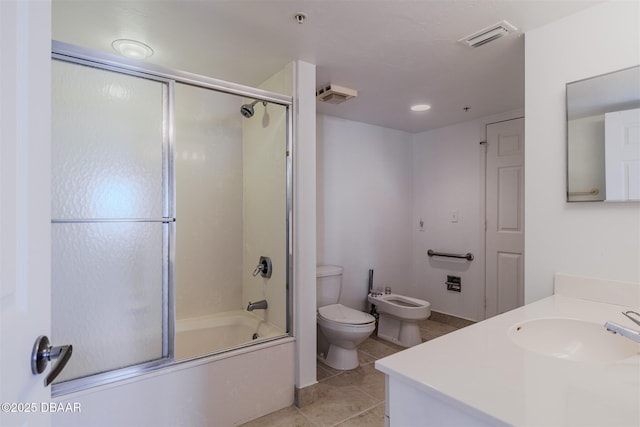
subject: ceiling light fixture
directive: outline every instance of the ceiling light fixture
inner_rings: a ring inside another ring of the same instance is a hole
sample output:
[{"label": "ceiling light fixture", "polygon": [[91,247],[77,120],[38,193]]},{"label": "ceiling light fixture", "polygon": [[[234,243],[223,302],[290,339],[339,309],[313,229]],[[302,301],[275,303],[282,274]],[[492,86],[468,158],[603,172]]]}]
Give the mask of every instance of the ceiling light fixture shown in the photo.
[{"label": "ceiling light fixture", "polygon": [[136,59],[144,59],[152,56],[154,52],[152,48],[145,44],[141,42],[135,40],[127,39],[117,39],[112,42],[112,46],[115,51],[124,56],[129,58]]},{"label": "ceiling light fixture", "polygon": [[424,104],[417,104],[410,107],[411,110],[417,112],[421,112],[429,110],[431,107],[430,105]]}]

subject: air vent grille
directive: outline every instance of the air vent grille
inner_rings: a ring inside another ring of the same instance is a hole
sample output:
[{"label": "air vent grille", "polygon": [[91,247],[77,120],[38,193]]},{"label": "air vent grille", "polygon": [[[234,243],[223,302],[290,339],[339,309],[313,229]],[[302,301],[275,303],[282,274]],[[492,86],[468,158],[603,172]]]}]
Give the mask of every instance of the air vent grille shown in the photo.
[{"label": "air vent grille", "polygon": [[483,29],[461,39],[457,41],[470,47],[475,48],[479,47],[504,36],[508,35],[509,33],[517,31],[517,28],[508,22],[503,20],[503,21]]}]

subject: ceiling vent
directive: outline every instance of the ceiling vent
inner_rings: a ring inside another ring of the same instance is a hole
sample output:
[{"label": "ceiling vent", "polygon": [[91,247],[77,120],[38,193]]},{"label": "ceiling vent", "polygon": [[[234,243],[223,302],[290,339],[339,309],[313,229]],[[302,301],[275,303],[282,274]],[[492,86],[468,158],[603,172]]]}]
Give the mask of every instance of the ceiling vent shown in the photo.
[{"label": "ceiling vent", "polygon": [[517,28],[504,20],[503,21],[481,30],[459,40],[457,41],[473,48],[476,48],[507,35],[511,32],[517,31]]},{"label": "ceiling vent", "polygon": [[358,92],[355,90],[335,85],[330,83],[322,87],[316,91],[316,98],[318,101],[325,102],[332,104],[339,104],[344,102],[352,98],[357,96]]}]

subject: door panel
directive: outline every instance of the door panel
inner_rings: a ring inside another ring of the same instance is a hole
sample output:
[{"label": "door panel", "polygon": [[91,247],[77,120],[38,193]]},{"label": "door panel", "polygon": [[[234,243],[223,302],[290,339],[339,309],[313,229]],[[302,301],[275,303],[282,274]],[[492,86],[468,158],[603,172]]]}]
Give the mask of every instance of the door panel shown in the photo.
[{"label": "door panel", "polygon": [[618,111],[605,114],[605,156],[606,190],[606,200],[640,200],[640,109],[631,109],[633,110]]},{"label": "door panel", "polygon": [[523,262],[524,240],[524,119],[516,119],[503,122],[487,125],[486,197],[486,305],[485,316],[489,317],[512,309],[524,304]]},{"label": "door panel", "polygon": [[498,312],[508,311],[506,309],[514,308],[522,305],[524,298],[522,294],[522,276],[523,258],[521,254],[517,253],[513,253],[499,252],[497,256],[498,262],[497,270],[498,272]]},{"label": "door panel", "polygon": [[0,426],[30,425],[45,426],[50,424],[50,413],[41,410],[41,404],[50,401],[50,389],[44,386],[44,379],[49,370],[40,375],[33,375],[30,366],[31,351],[38,335],[48,335],[50,331],[50,148],[50,4],[46,2],[9,1],[3,0],[0,4],[0,40],[6,60],[0,61],[0,179],[0,400],[3,406],[0,412]]}]

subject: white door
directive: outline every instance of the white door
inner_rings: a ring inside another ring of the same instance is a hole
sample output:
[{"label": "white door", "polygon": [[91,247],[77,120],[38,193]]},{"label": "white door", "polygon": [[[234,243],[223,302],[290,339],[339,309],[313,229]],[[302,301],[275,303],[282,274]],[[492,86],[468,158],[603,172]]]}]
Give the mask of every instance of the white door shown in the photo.
[{"label": "white door", "polygon": [[49,200],[50,164],[50,82],[51,22],[50,2],[44,1],[1,0],[0,5],[0,40],[3,58],[0,64],[0,317],[0,426],[27,425],[45,426],[50,424],[50,416],[44,405],[50,400],[50,388],[44,386],[45,373],[37,376],[32,374],[30,360],[33,345],[38,335],[50,335],[50,204]]},{"label": "white door", "polygon": [[524,148],[524,119],[521,118],[487,125],[486,190],[486,301],[485,318],[511,310],[524,304]]},{"label": "white door", "polygon": [[640,200],[640,109],[633,109],[629,110],[605,113],[605,164],[606,186],[606,200],[610,201],[631,200]]}]

